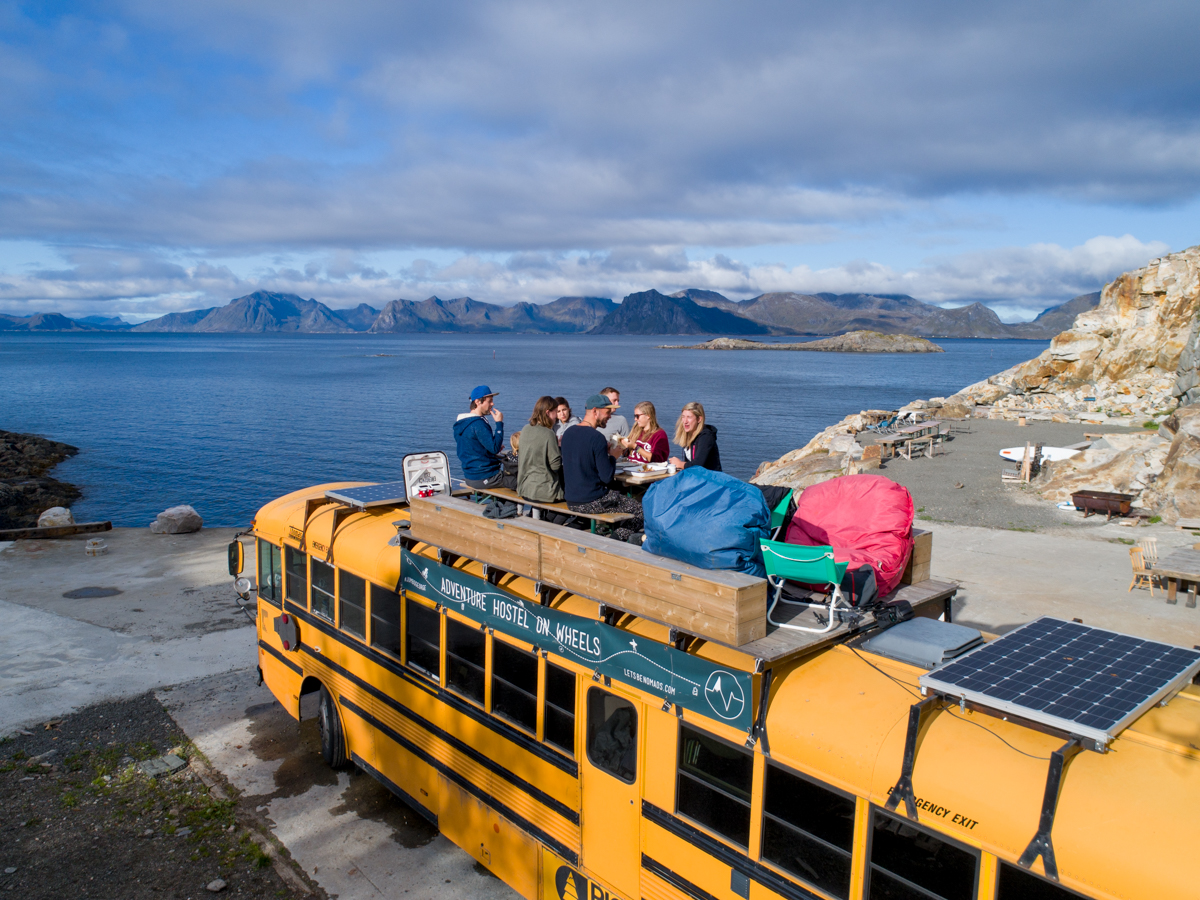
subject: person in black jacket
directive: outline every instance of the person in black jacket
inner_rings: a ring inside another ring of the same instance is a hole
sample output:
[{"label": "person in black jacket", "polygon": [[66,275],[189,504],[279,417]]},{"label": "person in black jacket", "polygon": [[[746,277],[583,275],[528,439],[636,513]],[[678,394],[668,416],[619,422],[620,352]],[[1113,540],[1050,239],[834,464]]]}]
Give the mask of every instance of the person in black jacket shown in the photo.
[{"label": "person in black jacket", "polygon": [[619,540],[626,540],[643,530],[644,524],[640,502],[625,495],[614,487],[616,468],[615,459],[623,452],[618,445],[609,443],[599,430],[608,420],[612,409],[612,402],[608,397],[599,394],[589,397],[586,403],[586,415],[580,423],[567,429],[562,435],[561,456],[565,499],[570,511],[592,514],[622,512],[634,515],[613,530],[613,536]]},{"label": "person in black jacket", "polygon": [[683,458],[673,457],[669,461],[680,469],[697,466],[714,471],[722,471],[719,453],[716,440],[716,428],[706,423],[704,408],[699,402],[689,402],[684,406],[676,425],[674,440],[683,450]]}]

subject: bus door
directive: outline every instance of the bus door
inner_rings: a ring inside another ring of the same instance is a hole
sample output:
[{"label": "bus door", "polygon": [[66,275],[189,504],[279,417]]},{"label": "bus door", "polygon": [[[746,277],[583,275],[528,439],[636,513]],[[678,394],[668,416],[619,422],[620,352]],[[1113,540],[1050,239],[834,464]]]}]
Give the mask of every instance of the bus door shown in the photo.
[{"label": "bus door", "polygon": [[587,690],[585,751],[581,774],[582,803],[581,818],[583,865],[593,874],[610,885],[625,898],[640,898],[641,743],[644,732],[644,707],[639,701],[610,687],[589,686]]}]

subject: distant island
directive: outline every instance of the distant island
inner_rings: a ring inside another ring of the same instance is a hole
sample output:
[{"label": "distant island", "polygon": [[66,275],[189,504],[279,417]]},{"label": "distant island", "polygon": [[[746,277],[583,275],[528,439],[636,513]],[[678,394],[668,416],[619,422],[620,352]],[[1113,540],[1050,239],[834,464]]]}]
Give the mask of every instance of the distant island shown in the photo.
[{"label": "distant island", "polygon": [[321,302],[292,294],[258,291],[221,306],[169,314],[137,325],[115,317],[90,316],[74,320],[56,312],[27,316],[0,315],[0,332],[239,333],[508,333],[631,335],[840,335],[865,330],[892,335],[909,335],[928,338],[996,338],[1046,340],[1071,327],[1077,314],[1096,308],[1100,292],[1081,295],[1044,311],[1030,323],[1004,324],[993,310],[979,302],[950,310],[900,294],[769,293],[738,302],[713,291],[691,289],[665,295],[655,290],[628,294],[620,304],[602,297],[562,297],[544,304],[520,303],[508,307],[464,297],[446,301],[434,296],[421,301],[395,299],[379,310],[365,303],[348,309],[334,309]]},{"label": "distant island", "polygon": [[894,335],[871,331],[861,330],[834,337],[799,343],[770,343],[744,339],[718,338],[696,345],[659,345],[658,349],[727,350],[804,351],[832,352],[891,353],[944,353],[943,348],[926,339],[910,335]]}]

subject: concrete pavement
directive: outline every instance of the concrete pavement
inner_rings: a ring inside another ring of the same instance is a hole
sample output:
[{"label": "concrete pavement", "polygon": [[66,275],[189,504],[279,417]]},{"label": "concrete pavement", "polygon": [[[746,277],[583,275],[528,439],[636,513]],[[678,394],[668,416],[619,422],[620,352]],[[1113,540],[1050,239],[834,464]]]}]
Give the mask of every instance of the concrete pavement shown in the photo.
[{"label": "concrete pavement", "polygon": [[1193,546],[1197,538],[1167,526],[1128,528],[1115,523],[1088,529],[1061,530],[1048,534],[934,523],[918,522],[934,534],[931,574],[935,579],[959,581],[960,589],[955,602],[955,620],[994,633],[1002,633],[1041,615],[1082,619],[1083,623],[1188,647],[1200,643],[1200,608],[1186,608],[1184,593],[1175,605],[1167,605],[1164,590],[1129,589],[1132,573],[1128,546],[1136,539],[1157,536],[1160,557],[1175,549]]}]

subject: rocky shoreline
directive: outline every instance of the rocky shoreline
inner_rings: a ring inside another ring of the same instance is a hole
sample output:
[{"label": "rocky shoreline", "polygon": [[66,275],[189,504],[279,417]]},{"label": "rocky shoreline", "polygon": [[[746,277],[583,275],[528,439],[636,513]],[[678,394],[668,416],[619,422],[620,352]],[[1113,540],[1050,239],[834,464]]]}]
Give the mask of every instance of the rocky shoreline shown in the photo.
[{"label": "rocky shoreline", "polygon": [[76,486],[51,478],[47,473],[60,463],[78,453],[79,448],[33,435],[0,431],[0,529],[35,527],[39,514],[49,508],[58,506],[67,507],[81,496],[81,492]]},{"label": "rocky shoreline", "polygon": [[874,331],[860,330],[832,337],[800,343],[769,343],[751,340],[721,337],[696,345],[659,345],[658,349],[733,350],[799,351],[832,352],[891,353],[939,353],[944,351],[940,346],[926,339],[906,334],[886,334]]},{"label": "rocky shoreline", "polygon": [[865,410],[844,418],[781,458],[761,464],[753,480],[757,483],[805,487],[846,473],[878,468],[878,446],[869,436],[860,444],[856,436],[897,413],[919,413],[926,418],[948,419],[979,418],[1145,428],[1139,432],[1106,435],[1073,458],[1045,466],[1034,488],[1045,501],[1068,500],[1073,491],[1085,489],[1133,494],[1134,506],[1169,523],[1200,517],[1200,246],[1156,259],[1106,285],[1097,308],[1078,314],[1071,328],[1054,337],[1049,349],[1036,357],[949,396],[913,401],[900,410]]}]

